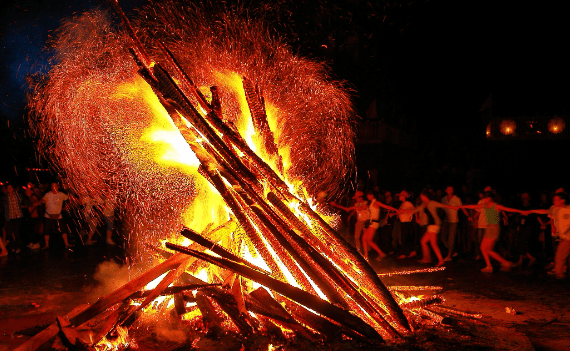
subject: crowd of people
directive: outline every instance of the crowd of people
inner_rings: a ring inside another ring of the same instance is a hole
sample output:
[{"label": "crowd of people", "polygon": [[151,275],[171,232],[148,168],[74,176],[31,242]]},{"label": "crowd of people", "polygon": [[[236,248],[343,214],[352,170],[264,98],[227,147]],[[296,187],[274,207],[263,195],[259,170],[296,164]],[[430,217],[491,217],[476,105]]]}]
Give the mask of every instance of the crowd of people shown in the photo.
[{"label": "crowd of people", "polygon": [[[442,190],[425,189],[417,194],[409,190],[403,190],[394,196],[391,191],[380,191],[378,187],[366,192],[356,191],[347,207],[333,202],[329,204],[348,213],[345,219],[350,225],[351,239],[358,251],[369,261],[369,252],[375,252],[375,260],[380,261],[389,255],[399,260],[417,258],[420,263],[442,266],[459,256],[484,261],[485,265],[480,271],[487,273],[494,272],[493,260],[497,262],[500,269],[506,272],[515,266],[543,264],[559,279],[565,279],[570,251],[570,203],[565,189],[558,189],[553,194],[541,193],[537,202],[533,202],[529,192],[519,193],[516,198],[502,199],[490,186],[474,195],[464,191],[458,195],[452,185]],[[2,184],[1,192],[4,205],[0,209],[3,213],[1,224],[0,256],[19,253],[26,248],[33,250],[49,249],[54,236],[60,237],[66,249],[75,244],[93,245],[95,235],[102,224],[106,244],[116,245],[112,238],[114,230],[115,204],[110,198],[79,197],[60,191],[58,182],[39,186],[29,183],[25,186],[19,187],[12,184]],[[438,261],[432,262],[432,253]],[[73,232],[74,240],[68,238]]]},{"label": "crowd of people", "polygon": [[[353,234],[348,238],[368,261],[371,249],[376,252],[375,260],[380,261],[390,254],[398,260],[417,258],[420,263],[442,266],[458,257],[484,261],[485,265],[480,271],[487,273],[495,271],[494,260],[502,271],[510,271],[514,266],[544,264],[548,271],[559,279],[564,279],[570,255],[570,204],[567,193],[561,188],[550,194],[546,192],[540,194],[539,201],[533,203],[529,193],[523,192],[512,198],[502,198],[490,186],[474,194],[464,191],[458,195],[452,185],[442,190],[424,189],[416,195],[412,191],[404,190],[393,196],[391,191],[381,191],[377,186],[370,192],[357,191],[346,207],[331,201],[330,205],[346,212],[345,222]],[[437,261],[432,262],[432,254],[436,255]]]},{"label": "crowd of people", "polygon": [[[5,256],[11,253],[16,255],[26,248],[33,250],[48,250],[55,235],[62,238],[64,248],[69,249],[75,244],[94,245],[94,236],[101,218],[105,226],[105,243],[111,245],[116,245],[112,238],[114,227],[115,205],[111,198],[76,197],[72,194],[61,191],[57,182],[37,186],[30,182],[20,187],[10,183],[1,184],[1,193],[3,204],[0,209],[3,212],[1,218],[0,256]],[[73,234],[75,240],[70,240],[69,235]]]}]

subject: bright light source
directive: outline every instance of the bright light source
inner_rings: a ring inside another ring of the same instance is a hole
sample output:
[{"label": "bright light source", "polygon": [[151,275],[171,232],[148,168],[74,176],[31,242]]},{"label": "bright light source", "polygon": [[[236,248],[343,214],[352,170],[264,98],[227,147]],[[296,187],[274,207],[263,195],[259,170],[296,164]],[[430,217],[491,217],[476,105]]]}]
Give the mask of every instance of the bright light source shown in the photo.
[{"label": "bright light source", "polygon": [[548,130],[552,133],[556,134],[560,133],[564,130],[565,126],[564,120],[558,117],[553,117],[548,123]]},{"label": "bright light source", "polygon": [[500,130],[502,134],[506,135],[510,135],[514,133],[516,129],[516,124],[514,121],[510,120],[503,120],[500,125]]}]

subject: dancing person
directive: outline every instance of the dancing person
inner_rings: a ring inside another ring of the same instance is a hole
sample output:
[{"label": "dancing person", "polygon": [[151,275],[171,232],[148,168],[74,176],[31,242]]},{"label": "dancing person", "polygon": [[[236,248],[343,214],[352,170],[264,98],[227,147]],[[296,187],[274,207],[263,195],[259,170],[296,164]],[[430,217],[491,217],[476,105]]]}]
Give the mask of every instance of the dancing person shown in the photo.
[{"label": "dancing person", "polygon": [[[553,253],[552,246],[552,234],[550,226],[550,219],[547,214],[541,214],[536,217],[539,225],[539,230],[538,239],[541,244],[541,256],[550,259]],[[537,209],[547,210],[551,207],[548,200],[548,196],[544,191],[540,196],[540,203]]]},{"label": "dancing person", "polygon": [[[395,221],[394,212],[391,211],[385,208],[381,208],[379,216],[379,228],[377,229],[379,246],[383,251],[390,253],[394,252],[394,248],[398,246],[399,239],[398,234],[400,228],[396,228]],[[385,191],[383,196],[379,195],[378,201],[383,204],[390,207],[394,207],[394,200],[390,191]],[[376,191],[374,194],[378,194]]]},{"label": "dancing person", "polygon": [[[427,214],[423,211],[415,211],[414,215],[417,226],[416,230],[416,234],[414,238],[413,250],[408,256],[408,258],[412,258],[418,255],[416,249],[421,246],[420,239],[425,235],[429,222]],[[422,202],[421,198],[419,195],[416,200],[415,208],[417,209],[421,206]]]},{"label": "dancing person", "polygon": [[357,217],[354,229],[354,237],[355,245],[358,251],[361,251],[361,235],[364,229],[366,223],[370,218],[367,201],[363,197],[364,193],[361,191],[356,191],[352,199],[356,201],[354,205],[350,207],[344,207],[334,202],[330,202],[330,205],[343,210],[347,212],[356,211]]},{"label": "dancing person", "polygon": [[398,220],[400,224],[400,233],[401,247],[400,254],[396,259],[404,259],[408,257],[414,250],[415,245],[414,240],[413,233],[412,220],[414,216],[415,206],[408,200],[410,196],[406,190],[404,190],[395,196],[400,200],[401,204],[399,208]]},{"label": "dancing person", "polygon": [[376,251],[378,255],[377,260],[378,261],[382,260],[386,255],[376,244],[374,241],[374,236],[377,230],[380,226],[380,209],[383,208],[390,211],[397,213],[396,209],[390,206],[384,204],[376,199],[374,194],[371,190],[366,193],[366,197],[369,202],[368,210],[370,215],[369,224],[365,229],[362,238],[363,253],[366,260],[368,260],[368,249],[369,247]]},{"label": "dancing person", "polygon": [[441,227],[441,220],[437,212],[438,208],[449,208],[450,206],[442,204],[431,199],[432,196],[427,189],[420,194],[421,204],[414,212],[423,211],[427,216],[428,222],[426,230],[422,237],[420,243],[422,248],[423,258],[417,262],[428,264],[432,262],[431,255],[428,244],[431,246],[438,260],[436,266],[443,266],[445,263],[440,250],[438,246],[437,237]]},{"label": "dancing person", "polygon": [[28,224],[27,229],[30,236],[30,242],[28,247],[33,250],[41,248],[40,240],[41,242],[41,223],[40,210],[41,206],[38,206],[39,199],[34,193],[33,187],[29,183],[25,190],[26,200],[26,204],[28,215]]},{"label": "dancing person", "polygon": [[482,272],[489,273],[493,273],[493,269],[490,258],[493,258],[499,262],[503,271],[508,271],[513,265],[511,262],[505,259],[498,253],[494,251],[494,246],[500,235],[500,225],[501,211],[514,212],[524,214],[528,213],[523,211],[506,207],[496,203],[496,194],[487,190],[484,195],[483,201],[479,204],[475,205],[464,205],[457,208],[477,209],[481,211],[481,216],[485,216],[486,225],[481,243],[480,249],[486,264],[485,268],[481,269]]},{"label": "dancing person", "polygon": [[[522,265],[524,257],[529,259],[529,267],[534,265],[536,258],[531,253],[531,244],[534,240],[534,224],[536,223],[535,219],[536,215],[525,216],[523,215],[516,215],[515,220],[517,238],[516,242],[518,247],[519,260],[515,265],[517,266]],[[521,203],[521,210],[526,211],[531,210],[530,200],[530,196],[528,192],[524,192],[520,195]]]},{"label": "dancing person", "polygon": [[[451,261],[453,256],[455,256],[454,251],[455,241],[459,219],[458,214],[458,210],[450,208],[444,208],[445,216],[441,229],[441,236],[443,244],[447,247],[448,253],[444,260],[445,261]],[[448,194],[441,199],[441,204],[457,207],[462,205],[462,201],[458,196],[454,195],[454,190],[453,186],[447,186],[445,190],[446,194]],[[468,218],[469,216],[466,210],[462,209],[463,212]]]},{"label": "dancing person", "polygon": [[565,279],[565,275],[568,265],[568,260],[570,256],[570,210],[568,194],[564,192],[557,192],[553,198],[553,206],[548,210],[532,210],[528,213],[547,214],[552,219],[559,241],[554,258],[554,273],[557,279]]}]

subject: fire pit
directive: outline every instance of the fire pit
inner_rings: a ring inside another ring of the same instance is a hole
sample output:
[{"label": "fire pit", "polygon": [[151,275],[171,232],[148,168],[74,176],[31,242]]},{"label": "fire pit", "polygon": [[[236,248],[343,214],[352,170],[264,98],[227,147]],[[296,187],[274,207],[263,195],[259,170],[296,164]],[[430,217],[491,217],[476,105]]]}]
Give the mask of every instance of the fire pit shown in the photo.
[{"label": "fire pit", "polygon": [[[80,195],[113,197],[121,206],[140,260],[155,257],[162,261],[92,305],[78,307],[17,349],[29,351],[50,342],[79,348],[104,350],[133,347],[133,332],[153,318],[202,332],[186,335],[191,343],[205,336],[238,335],[237,344],[249,349],[270,349],[297,338],[317,343],[347,340],[371,346],[399,339],[425,323],[441,323],[442,296],[412,294],[417,291],[435,291],[437,287],[385,286],[369,263],[333,229],[335,217],[313,199],[318,191],[332,196],[341,192],[352,167],[351,109],[347,93],[324,75],[321,65],[293,56],[284,45],[264,32],[264,27],[234,14],[221,13],[216,16],[193,7],[170,2],[146,6],[132,25],[115,1],[111,3],[123,26],[117,32],[105,12],[88,12],[62,26],[55,41],[55,64],[45,80],[39,83],[30,103],[34,116],[32,121],[44,152],[51,157],[71,188]],[[463,314],[446,308],[446,313]]]}]

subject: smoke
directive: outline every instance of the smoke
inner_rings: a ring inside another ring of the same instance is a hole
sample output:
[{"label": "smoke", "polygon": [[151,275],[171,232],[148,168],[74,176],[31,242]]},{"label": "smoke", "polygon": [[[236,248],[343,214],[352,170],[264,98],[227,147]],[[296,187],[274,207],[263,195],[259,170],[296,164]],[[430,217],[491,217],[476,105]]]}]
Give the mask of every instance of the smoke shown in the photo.
[{"label": "smoke", "polygon": [[89,295],[94,299],[106,295],[116,290],[130,281],[130,269],[125,265],[121,265],[112,260],[110,261],[105,261],[98,265],[95,273],[93,277],[99,284]]}]

